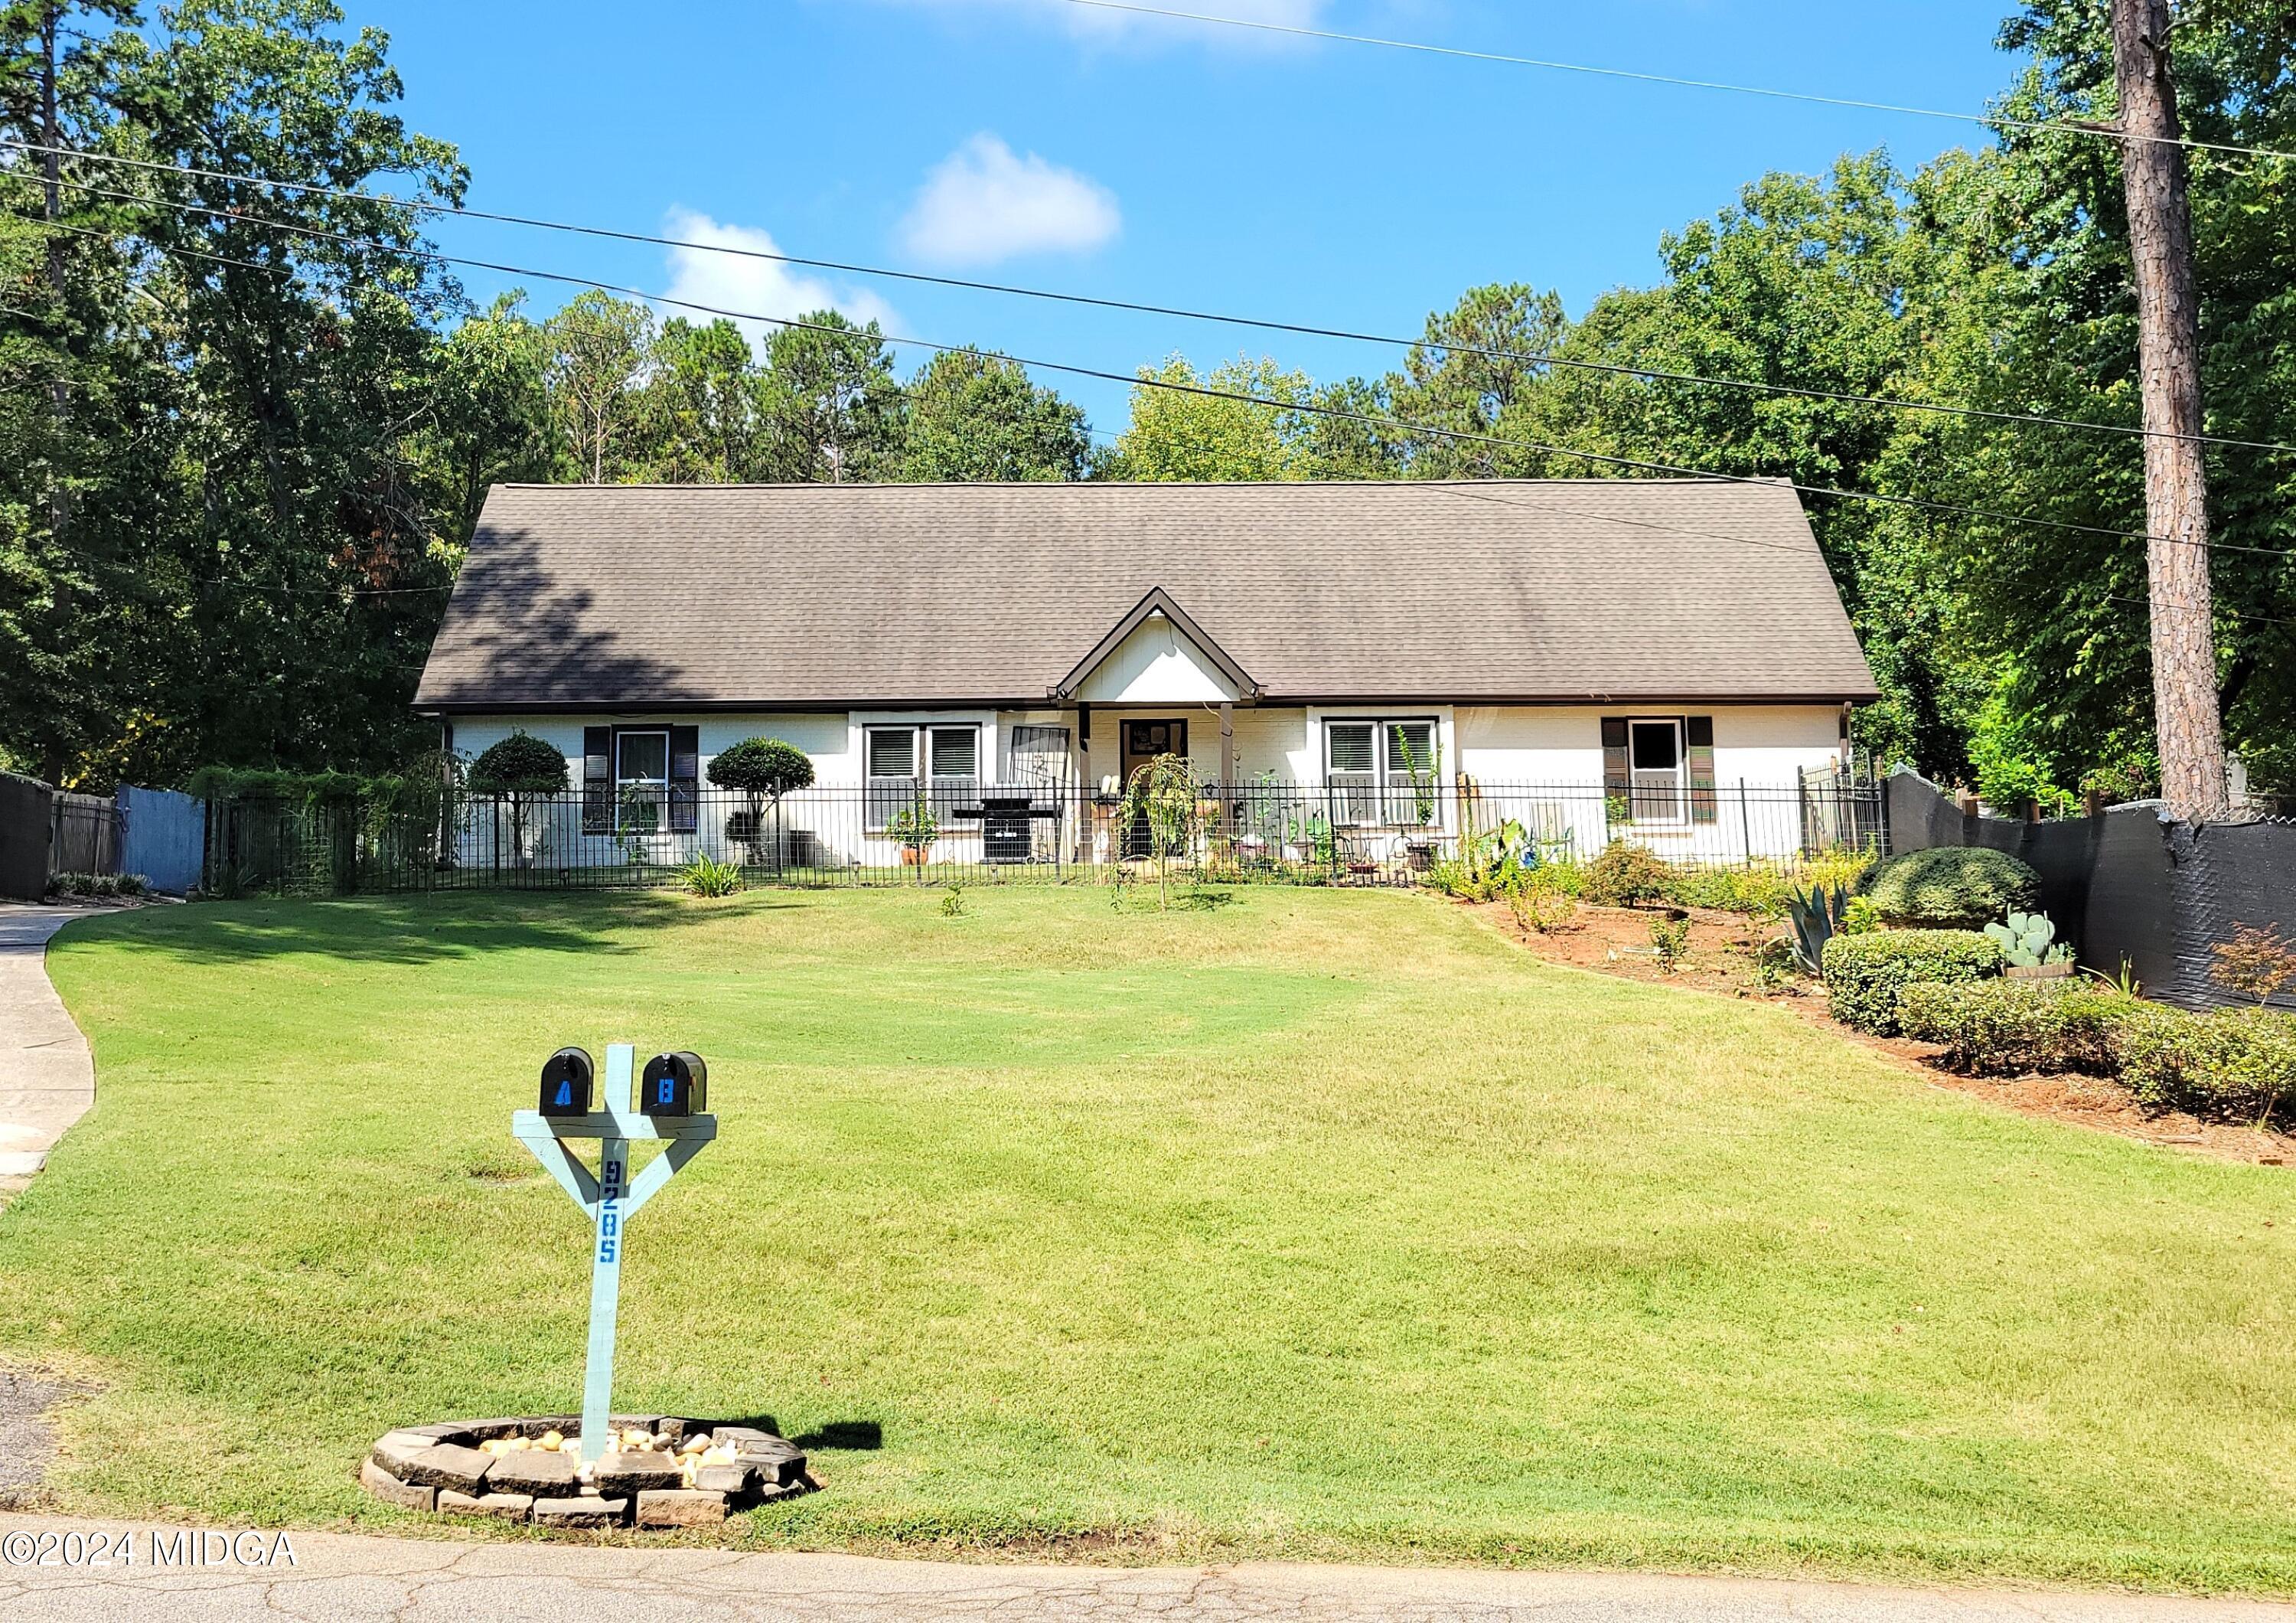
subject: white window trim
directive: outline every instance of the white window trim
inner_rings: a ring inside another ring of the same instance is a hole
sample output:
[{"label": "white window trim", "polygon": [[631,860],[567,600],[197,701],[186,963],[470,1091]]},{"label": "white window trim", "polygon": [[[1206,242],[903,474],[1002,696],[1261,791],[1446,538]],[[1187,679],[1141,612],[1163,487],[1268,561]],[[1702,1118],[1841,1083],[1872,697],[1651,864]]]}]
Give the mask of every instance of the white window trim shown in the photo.
[{"label": "white window trim", "polygon": [[[673,766],[669,728],[616,728],[612,734],[613,796],[612,826],[619,830],[659,833],[666,831],[669,822],[670,775]],[[634,777],[624,770],[624,749],[629,739],[640,737],[660,738],[661,746],[662,775],[660,779]],[[639,829],[626,819],[633,788],[649,789],[653,793],[654,827],[650,830]]]},{"label": "white window trim", "polygon": [[[1628,789],[1631,827],[1654,830],[1688,829],[1692,821],[1686,718],[1677,715],[1627,716]],[[1635,729],[1648,726],[1664,726],[1670,729],[1675,738],[1674,795],[1675,814],[1669,816],[1644,816],[1636,806],[1639,770],[1635,764]]]},{"label": "white window trim", "polygon": [[[1440,829],[1444,823],[1441,770],[1447,730],[1441,715],[1431,713],[1341,714],[1322,716],[1316,721],[1322,742],[1320,755],[1323,779],[1327,789],[1335,782],[1332,757],[1332,731],[1336,727],[1368,726],[1373,729],[1374,762],[1368,787],[1382,813],[1377,819],[1351,822],[1346,827],[1410,831]],[[1387,816],[1393,795],[1413,793],[1406,768],[1392,758],[1393,728],[1422,725],[1427,727],[1436,770],[1437,810],[1435,820],[1423,825],[1411,820],[1396,820]],[[1405,779],[1399,788],[1395,780],[1399,776]]]},{"label": "white window trim", "polygon": [[[852,719],[864,795],[864,834],[882,838],[890,814],[881,811],[879,796],[872,792],[881,785],[907,784],[919,787],[930,800],[933,797],[935,736],[943,732],[969,731],[973,740],[973,771],[965,778],[949,777],[941,780],[970,783],[976,796],[987,784],[980,769],[993,744],[995,718],[972,713],[914,713],[855,714]],[[869,749],[872,734],[905,731],[912,736],[912,771],[909,775],[880,777],[870,772]],[[939,837],[946,839],[951,831],[944,828]]]}]

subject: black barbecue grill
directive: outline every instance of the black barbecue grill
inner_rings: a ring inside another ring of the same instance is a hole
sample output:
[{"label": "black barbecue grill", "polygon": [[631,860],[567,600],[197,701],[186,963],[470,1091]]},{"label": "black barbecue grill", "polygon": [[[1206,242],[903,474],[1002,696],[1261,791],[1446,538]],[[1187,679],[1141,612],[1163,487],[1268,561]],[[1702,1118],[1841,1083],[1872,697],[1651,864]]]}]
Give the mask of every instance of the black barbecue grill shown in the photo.
[{"label": "black barbecue grill", "polygon": [[982,824],[983,860],[990,863],[1028,862],[1035,858],[1033,822],[1059,818],[1061,809],[1055,804],[1038,804],[1025,795],[984,795],[977,806],[954,807],[952,816],[964,819],[978,818]]}]

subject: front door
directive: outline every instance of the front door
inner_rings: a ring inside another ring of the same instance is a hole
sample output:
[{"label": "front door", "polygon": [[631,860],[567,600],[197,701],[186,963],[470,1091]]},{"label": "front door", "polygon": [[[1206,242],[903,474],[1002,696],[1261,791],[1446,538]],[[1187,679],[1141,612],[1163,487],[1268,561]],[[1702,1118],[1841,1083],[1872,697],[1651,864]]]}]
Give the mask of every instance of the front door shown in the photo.
[{"label": "front door", "polygon": [[1128,721],[1125,722],[1121,763],[1122,787],[1128,791],[1135,771],[1160,754],[1168,754],[1185,757],[1187,754],[1187,722],[1184,720],[1162,721]]},{"label": "front door", "polygon": [[[1124,721],[1121,754],[1122,788],[1128,793],[1135,773],[1160,754],[1187,755],[1187,723],[1185,720]],[[1145,815],[1136,817],[1124,833],[1123,855],[1130,860],[1148,856],[1152,844]]]}]

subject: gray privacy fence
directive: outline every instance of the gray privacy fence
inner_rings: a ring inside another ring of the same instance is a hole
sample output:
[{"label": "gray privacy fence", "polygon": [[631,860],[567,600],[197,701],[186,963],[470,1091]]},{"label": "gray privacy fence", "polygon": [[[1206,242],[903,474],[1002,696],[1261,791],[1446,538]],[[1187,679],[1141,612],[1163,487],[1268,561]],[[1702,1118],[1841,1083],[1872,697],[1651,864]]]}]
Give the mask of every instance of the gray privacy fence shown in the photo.
[{"label": "gray privacy fence", "polygon": [[[2042,906],[2087,967],[2112,975],[2125,960],[2152,997],[2190,1008],[2225,1006],[2246,1001],[2213,979],[2213,951],[2244,924],[2296,935],[2296,820],[2272,819],[2199,827],[2166,819],[2161,803],[2147,801],[2111,807],[2093,816],[2030,822],[1968,812],[1923,778],[1903,771],[1887,780],[1890,848],[1893,853],[1940,845],[1989,846],[2027,861],[2039,874]],[[2275,1003],[2296,1009],[2296,997],[2283,997]]]},{"label": "gray privacy fence", "polygon": [[1884,807],[1881,786],[1829,773],[1787,784],[1634,785],[1442,782],[1407,779],[1199,786],[1161,817],[1128,814],[1120,798],[1074,784],[994,785],[968,779],[910,779],[809,787],[771,801],[709,787],[639,784],[521,797],[450,795],[417,812],[342,801],[248,800],[213,803],[207,822],[204,887],[221,894],[268,889],[317,894],[444,888],[584,888],[666,885],[698,856],[738,866],[750,882],[808,886],[1083,879],[1153,864],[1227,881],[1414,885],[1469,842],[1505,828],[1549,859],[1589,859],[1614,838],[1639,843],[1683,867],[1788,864],[1830,849],[1882,847]]}]

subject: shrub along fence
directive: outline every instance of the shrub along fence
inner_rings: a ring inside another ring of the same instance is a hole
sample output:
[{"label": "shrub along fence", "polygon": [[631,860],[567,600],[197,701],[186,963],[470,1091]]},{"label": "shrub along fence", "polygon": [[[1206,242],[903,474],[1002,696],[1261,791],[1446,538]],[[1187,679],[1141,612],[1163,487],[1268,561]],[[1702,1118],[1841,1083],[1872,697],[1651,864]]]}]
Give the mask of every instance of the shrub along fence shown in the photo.
[{"label": "shrub along fence", "polygon": [[[2019,857],[2040,875],[2040,904],[2085,966],[2112,976],[2126,960],[2152,998],[2191,1008],[2232,1006],[2243,1000],[2215,979],[2214,950],[2244,924],[2296,935],[2296,820],[2272,819],[2199,827],[2169,820],[2158,802],[2128,803],[2086,817],[2031,821],[1985,816],[1957,803],[1917,774],[1899,772],[1888,779],[1886,820],[1891,853],[1942,845],[1988,846]],[[2275,1007],[2296,1008],[2296,994],[2276,996]]]},{"label": "shrub along fence", "polygon": [[372,782],[219,785],[208,821],[204,888],[221,894],[261,890],[329,893],[467,887],[584,888],[670,885],[697,856],[737,865],[750,882],[811,886],[1065,881],[1148,869],[1217,880],[1404,886],[1421,883],[1464,843],[1499,833],[1547,861],[1587,861],[1616,838],[1643,845],[1680,868],[1785,868],[1829,851],[1882,849],[1885,804],[1880,785],[1828,774],[1790,784],[1732,783],[1667,794],[1644,785],[1628,795],[1595,784],[1490,784],[1409,779],[1193,786],[1143,809],[1077,784],[997,786],[953,779],[890,779],[799,789],[777,798],[699,785],[627,784],[549,794],[479,795],[414,778]]}]

